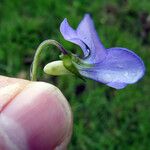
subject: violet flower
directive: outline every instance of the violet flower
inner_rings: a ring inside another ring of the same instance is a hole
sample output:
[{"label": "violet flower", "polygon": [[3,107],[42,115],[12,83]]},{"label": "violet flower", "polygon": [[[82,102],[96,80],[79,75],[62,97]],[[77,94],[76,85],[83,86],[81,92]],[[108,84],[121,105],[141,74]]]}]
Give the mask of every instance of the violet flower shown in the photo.
[{"label": "violet flower", "polygon": [[[83,52],[84,56],[82,59],[82,63],[74,63],[75,66],[81,75],[85,77],[90,78],[97,81],[105,84],[109,86],[117,89],[121,89],[123,88],[128,84],[132,84],[138,81],[143,76],[145,71],[145,67],[143,62],[140,57],[133,52],[129,50],[126,48],[117,47],[113,48],[105,48],[101,42],[95,29],[94,26],[93,22],[89,14],[86,14],[83,19],[80,23],[76,30],[75,30],[68,24],[67,19],[64,19],[60,26],[60,30],[65,40],[67,40],[80,46]],[[83,65],[85,64],[90,64],[88,65]]]}]

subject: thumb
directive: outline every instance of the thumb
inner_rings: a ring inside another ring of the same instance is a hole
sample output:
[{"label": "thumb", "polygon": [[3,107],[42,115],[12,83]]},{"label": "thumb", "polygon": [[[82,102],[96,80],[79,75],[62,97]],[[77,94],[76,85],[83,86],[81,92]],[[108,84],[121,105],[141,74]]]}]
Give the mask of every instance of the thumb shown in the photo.
[{"label": "thumb", "polygon": [[25,80],[9,78],[0,76],[0,149],[7,150],[53,150],[57,149],[58,150],[62,150],[66,149],[66,147],[70,139],[72,131],[72,116],[69,104],[63,95],[58,88],[50,84],[42,82],[32,82]]}]

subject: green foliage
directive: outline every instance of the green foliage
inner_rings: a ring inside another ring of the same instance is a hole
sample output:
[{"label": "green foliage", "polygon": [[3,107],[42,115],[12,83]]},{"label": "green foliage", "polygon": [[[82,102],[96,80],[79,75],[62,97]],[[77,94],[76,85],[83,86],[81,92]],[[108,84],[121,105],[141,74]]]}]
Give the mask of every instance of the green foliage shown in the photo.
[{"label": "green foliage", "polygon": [[99,83],[96,83],[90,80],[86,80],[86,82],[71,76],[53,77],[49,77],[42,73],[42,68],[47,62],[59,59],[59,51],[55,51],[55,47],[47,48],[41,57],[42,61],[39,70],[40,79],[52,83],[60,88],[71,104],[74,116],[74,130],[72,140],[69,147],[70,150],[100,150],[147,150],[150,146],[150,92],[150,44],[150,4],[149,0],[144,0],[139,2],[139,0],[113,0],[109,1],[103,0],[94,0],[92,1],[86,0],[25,0],[0,0],[0,71],[3,75],[29,78],[29,73],[30,67],[34,54],[35,50],[40,43],[46,39],[54,39],[62,43],[67,50],[81,54],[80,48],[64,40],[59,32],[59,26],[62,20],[66,17],[72,26],[76,27],[79,22],[85,13],[88,12],[92,14],[97,30],[105,47],[126,47],[132,50],[142,57],[146,66],[146,75],[141,81],[122,90],[116,91]]}]

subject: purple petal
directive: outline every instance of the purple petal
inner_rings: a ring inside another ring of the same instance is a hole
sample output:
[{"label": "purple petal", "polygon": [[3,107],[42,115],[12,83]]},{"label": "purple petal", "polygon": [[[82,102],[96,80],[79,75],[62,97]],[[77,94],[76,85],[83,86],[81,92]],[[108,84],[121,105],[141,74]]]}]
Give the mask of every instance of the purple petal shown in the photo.
[{"label": "purple petal", "polygon": [[114,88],[119,89],[124,88],[127,84],[131,84],[136,82],[143,76],[145,71],[145,67],[143,62],[140,58],[140,57],[136,55],[136,54],[129,50],[124,48],[110,48],[108,49],[107,50],[108,54],[105,60],[100,63],[95,64],[94,66],[90,68],[86,68],[82,66],[77,66],[79,70],[80,74],[84,76],[103,83]]},{"label": "purple petal", "polygon": [[[106,51],[99,39],[94,27],[94,25],[92,20],[88,14],[86,14],[83,19],[80,23],[77,29],[77,30],[72,29],[68,23],[66,18],[60,25],[60,30],[62,34],[65,39],[76,44],[80,46],[83,51],[85,57],[89,55],[89,57],[85,58],[84,61],[86,61],[88,63],[97,63],[101,61],[105,58],[106,54]],[[89,54],[90,52],[90,56]]]},{"label": "purple petal", "polygon": [[62,34],[65,40],[67,40],[80,46],[83,51],[84,55],[84,56],[88,56],[89,55],[89,51],[87,49],[85,44],[79,39],[75,30],[71,27],[70,26],[67,21],[67,19],[64,19],[60,26],[60,31]]}]

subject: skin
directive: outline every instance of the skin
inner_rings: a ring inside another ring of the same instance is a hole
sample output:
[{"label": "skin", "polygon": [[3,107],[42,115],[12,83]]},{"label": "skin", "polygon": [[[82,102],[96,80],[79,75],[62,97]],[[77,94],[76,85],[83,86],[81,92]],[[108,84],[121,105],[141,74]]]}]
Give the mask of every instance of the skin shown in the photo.
[{"label": "skin", "polygon": [[72,115],[70,107],[66,99],[63,95],[58,88],[50,84],[42,82],[33,82],[25,80],[5,77],[0,75],[0,150],[65,150],[70,140],[71,135],[72,131]]}]

